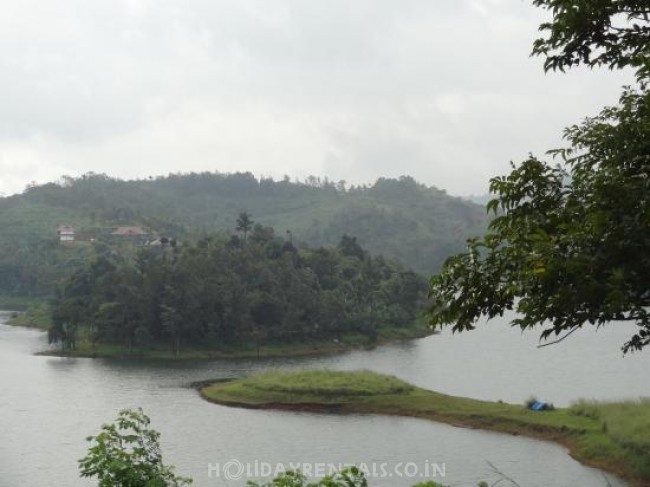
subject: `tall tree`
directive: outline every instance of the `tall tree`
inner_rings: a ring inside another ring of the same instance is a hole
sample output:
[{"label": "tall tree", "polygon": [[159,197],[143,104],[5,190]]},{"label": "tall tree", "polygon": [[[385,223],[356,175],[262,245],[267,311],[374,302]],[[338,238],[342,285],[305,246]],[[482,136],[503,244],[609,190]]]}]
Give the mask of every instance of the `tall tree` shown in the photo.
[{"label": "tall tree", "polygon": [[254,220],[252,220],[249,214],[245,211],[240,212],[236,222],[236,230],[242,233],[244,241],[246,241],[248,232],[253,228]]}]

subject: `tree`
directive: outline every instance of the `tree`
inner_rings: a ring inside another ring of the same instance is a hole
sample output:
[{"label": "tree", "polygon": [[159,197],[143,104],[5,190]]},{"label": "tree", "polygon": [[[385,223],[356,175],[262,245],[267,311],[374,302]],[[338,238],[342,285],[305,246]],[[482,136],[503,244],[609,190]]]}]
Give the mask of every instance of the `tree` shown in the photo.
[{"label": "tree", "polygon": [[79,326],[82,320],[83,306],[78,298],[69,298],[58,301],[51,315],[52,323],[48,331],[48,342],[51,344],[60,342],[62,350],[68,349],[72,350],[76,350],[77,339]]},{"label": "tree", "polygon": [[98,487],[178,487],[192,484],[192,479],[175,476],[173,467],[163,465],[159,442],[160,433],[149,428],[150,419],[140,410],[121,410],[114,424],[104,424],[101,432],[96,436],[92,436],[87,439],[91,444],[86,456],[78,461],[82,478],[98,478]]},{"label": "tree", "polygon": [[248,213],[244,211],[239,213],[236,224],[236,231],[243,233],[243,240],[246,241],[248,232],[253,228],[254,221],[250,217]]},{"label": "tree", "polygon": [[[271,482],[261,485],[252,481],[247,482],[247,487],[368,487],[368,482],[365,474],[359,467],[351,466],[315,482],[309,482],[307,477],[298,471],[288,471],[274,478]],[[413,485],[413,487],[445,487],[432,481],[418,483]],[[478,483],[479,487],[484,483]]]},{"label": "tree", "polygon": [[274,240],[275,235],[273,227],[267,227],[257,223],[253,225],[253,226],[250,238],[253,243],[264,246],[267,245]]},{"label": "tree", "polygon": [[[341,470],[316,482],[308,482],[307,477],[298,471],[287,471],[273,479],[271,482],[261,485],[252,481],[247,482],[247,487],[368,487],[368,483],[365,474],[357,467],[352,466]],[[441,487],[436,484],[432,487]]]},{"label": "tree", "polygon": [[[646,78],[650,61],[649,4],[645,1],[538,1],[534,4],[553,9],[554,21],[540,28],[551,33],[549,38],[536,41],[533,52],[547,56],[545,69],[561,69],[582,63],[614,67],[633,66],[637,68],[638,89],[625,88],[617,106],[605,108],[599,115],[567,129],[564,135],[569,147],[548,152],[565,164],[553,165],[532,156],[506,176],[491,179],[490,191],[497,196],[487,206],[495,215],[486,236],[468,241],[468,250],[447,260],[441,273],[431,278],[431,321],[433,325],[453,324],[454,331],[471,330],[479,316],[495,317],[513,309],[519,313],[512,323],[524,329],[545,323],[542,339],[562,335],[560,340],[587,324],[601,326],[613,320],[630,321],[638,327],[623,347],[623,351],[640,350],[650,343],[650,142],[650,96]],[[625,27],[614,26],[618,14],[626,14],[631,25]]]},{"label": "tree", "polygon": [[360,260],[363,260],[365,255],[363,250],[357,241],[357,237],[352,237],[346,234],[343,234],[339,243],[338,248],[342,254],[346,256],[355,257]]}]

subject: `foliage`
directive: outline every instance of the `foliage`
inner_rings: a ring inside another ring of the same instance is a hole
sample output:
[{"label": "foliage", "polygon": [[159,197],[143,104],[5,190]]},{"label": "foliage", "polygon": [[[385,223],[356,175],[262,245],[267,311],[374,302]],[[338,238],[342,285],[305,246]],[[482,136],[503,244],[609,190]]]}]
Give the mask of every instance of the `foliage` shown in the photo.
[{"label": "foliage", "polygon": [[[625,88],[617,106],[605,108],[600,114],[565,130],[568,147],[549,152],[563,162],[565,166],[556,166],[532,156],[518,166],[508,176],[492,178],[491,191],[497,196],[487,206],[496,216],[484,238],[469,240],[467,252],[450,258],[440,274],[431,278],[431,322],[436,325],[453,324],[454,331],[471,330],[479,316],[496,317],[513,308],[519,313],[512,323],[525,329],[544,323],[542,338],[572,333],[587,324],[601,326],[611,321],[628,321],[637,325],[623,351],[640,350],[650,342],[650,253],[650,93],[642,80],[638,89]],[[555,4],[555,23],[549,28],[563,32],[554,42],[564,46],[572,56],[582,52],[564,30],[578,36],[586,43],[597,42],[572,31],[566,24],[568,17],[580,23],[592,23],[590,15],[611,16],[608,6],[636,6],[647,23],[647,2],[536,2]],[[579,56],[596,64],[609,62],[612,66],[648,63],[648,43],[631,53],[608,42],[602,56],[589,59],[589,50]],[[631,24],[632,36],[647,36],[647,31]],[[633,43],[624,31],[615,30],[621,43]],[[536,44],[538,52],[549,55],[547,63],[558,61]]]},{"label": "foliage", "polygon": [[[398,264],[379,257],[372,257],[357,245],[352,255],[348,255],[345,248],[296,249],[291,243],[274,236],[273,229],[256,225],[246,240],[227,240],[212,236],[177,247],[144,247],[133,257],[115,253],[101,254],[67,280],[61,295],[52,305],[52,339],[65,340],[64,347],[75,347],[75,332],[80,326],[93,329],[92,336],[97,343],[123,344],[134,350],[165,341],[177,355],[184,344],[214,349],[219,346],[260,346],[267,343],[305,342],[311,340],[341,340],[349,334],[364,336],[369,343],[375,340],[381,328],[409,328],[415,322],[426,296],[426,280]],[[342,242],[355,241],[345,235]]]},{"label": "foliage", "polygon": [[[344,233],[356,238],[359,244],[373,253],[396,259],[421,272],[434,272],[449,254],[462,250],[465,238],[484,231],[486,218],[479,206],[448,196],[443,191],[416,183],[412,178],[381,179],[369,187],[349,187],[314,178],[304,182],[276,181],[264,178],[257,179],[250,173],[222,174],[217,173],[177,174],[144,180],[122,181],[103,175],[90,173],[78,178],[67,177],[56,183],[30,187],[22,194],[0,199],[0,275],[0,295],[52,297],[63,281],[87,264],[96,246],[103,246],[106,253],[136,251],[110,239],[110,233],[117,225],[143,225],[163,237],[194,241],[212,234],[226,235],[233,231],[233,224],[239,216],[255,214],[257,223],[246,222],[246,238],[253,238],[258,223],[262,229],[273,226],[297,247],[304,243],[311,246],[336,246]],[[57,241],[55,230],[58,224],[72,224],[82,240],[66,245]],[[244,238],[243,227],[239,233]]]},{"label": "foliage", "polygon": [[104,424],[99,434],[88,438],[91,445],[86,456],[79,461],[81,476],[85,478],[97,478],[99,487],[177,487],[192,484],[191,479],[175,476],[172,467],[163,465],[159,442],[159,433],[149,428],[150,420],[141,410],[121,410],[114,424]]},{"label": "foliage", "polygon": [[333,474],[313,483],[308,481],[307,477],[301,473],[292,471],[286,472],[273,479],[271,482],[261,485],[252,481],[247,482],[247,487],[367,487],[368,483],[364,474],[358,467],[349,467]]},{"label": "foliage", "polygon": [[242,233],[245,241],[247,240],[247,236],[248,232],[252,229],[254,222],[250,217],[248,213],[244,211],[239,213],[237,220],[236,230]]},{"label": "foliage", "polygon": [[636,68],[638,76],[645,76],[650,74],[648,62],[650,55],[650,4],[645,0],[534,0],[533,5],[552,11],[553,21],[542,24],[539,29],[548,35],[534,42],[533,54],[546,56],[545,70],[563,70],[581,64],[592,66],[604,65],[613,68],[622,68],[628,66]]},{"label": "foliage", "polygon": [[[9,322],[9,324],[18,326],[40,328],[46,331],[52,327],[52,315],[50,306],[46,302],[32,301],[28,301],[24,304],[28,306],[25,312],[16,313]],[[0,305],[0,308],[5,309],[16,309],[11,306]]]},{"label": "foliage", "polygon": [[468,252],[451,258],[446,264],[444,272],[431,278],[432,322],[436,324],[452,323],[455,331],[472,329],[474,321],[481,315],[494,317],[513,307],[520,313],[513,323],[524,329],[543,323],[548,324],[541,337],[575,331],[587,323],[599,326],[615,319],[636,322],[638,329],[624,346],[624,350],[641,349],[650,342],[649,288],[650,262],[648,251],[650,243],[650,155],[647,142],[650,138],[650,94],[626,90],[621,99],[621,106],[606,108],[601,114],[567,130],[566,135],[571,147],[555,152],[572,168],[570,173],[532,157],[525,161],[508,176],[493,178],[490,189],[499,196],[489,204],[489,209],[503,212],[491,222],[488,233],[483,239],[470,240]]},{"label": "foliage", "polygon": [[83,265],[92,256],[92,249],[85,243],[72,247],[60,245],[51,239],[26,238],[21,241],[2,242],[0,235],[0,274],[3,278],[0,282],[0,296],[25,297],[35,299],[42,299],[52,295],[62,280],[69,276]]},{"label": "foliage", "polygon": [[78,336],[79,326],[82,320],[85,309],[84,303],[78,298],[74,298],[61,301],[56,305],[52,307],[51,316],[51,325],[48,329],[48,341],[50,344],[55,343],[60,343],[62,350],[70,349],[75,351]]},{"label": "foliage", "polygon": [[[368,487],[369,484],[363,471],[358,468],[353,466],[342,470],[332,475],[326,477],[316,482],[309,482],[306,476],[299,472],[289,471],[282,474],[265,484],[261,484],[251,481],[247,482],[247,487]],[[432,481],[416,483],[413,487],[445,487]]]}]

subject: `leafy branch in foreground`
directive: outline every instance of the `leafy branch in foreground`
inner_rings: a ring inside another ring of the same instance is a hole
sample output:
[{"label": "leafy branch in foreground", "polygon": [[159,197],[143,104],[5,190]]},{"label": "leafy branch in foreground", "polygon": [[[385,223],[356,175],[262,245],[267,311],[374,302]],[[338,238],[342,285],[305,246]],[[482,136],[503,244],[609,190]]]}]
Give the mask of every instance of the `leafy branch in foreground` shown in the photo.
[{"label": "leafy branch in foreground", "polygon": [[[363,471],[357,467],[353,466],[342,470],[313,483],[309,482],[307,477],[298,471],[288,471],[276,477],[270,482],[262,485],[252,481],[247,482],[247,487],[368,487],[368,481]],[[445,487],[432,481],[415,484],[413,487]]]},{"label": "leafy branch in foreground", "polygon": [[453,331],[471,330],[479,316],[496,317],[513,308],[520,314],[511,323],[525,329],[544,323],[542,339],[571,333],[587,323],[600,326],[612,321],[628,321],[637,324],[636,331],[624,345],[624,351],[639,350],[650,343],[650,169],[650,94],[644,87],[640,90],[625,89],[618,106],[604,109],[600,114],[566,130],[565,137],[571,146],[551,152],[564,161],[569,171],[532,157],[525,161],[507,176],[491,179],[491,191],[498,196],[487,205],[496,214],[485,237],[469,241],[467,252],[450,258],[439,275],[432,277],[430,292],[433,304],[429,311],[433,325],[453,324]]},{"label": "leafy branch in foreground", "polygon": [[368,483],[365,475],[358,467],[349,467],[324,478],[314,483],[308,482],[308,478],[299,471],[287,471],[274,478],[271,482],[262,484],[252,481],[247,482],[247,487],[368,487]]},{"label": "leafy branch in foreground", "polygon": [[87,438],[91,445],[86,456],[79,461],[81,476],[87,478],[97,477],[99,487],[179,487],[191,484],[193,480],[175,475],[172,467],[163,465],[159,442],[160,433],[149,428],[150,419],[140,410],[122,410],[114,423],[102,425],[102,430],[98,435]]},{"label": "leafy branch in foreground", "polygon": [[637,69],[637,76],[642,77],[650,74],[647,61],[650,56],[650,3],[646,0],[533,0],[534,5],[550,11],[553,16],[552,22],[543,23],[539,30],[547,35],[536,40],[533,46],[533,54],[545,56],[544,70],[564,70],[580,64],[584,64],[591,67],[604,65],[612,69],[630,66]]},{"label": "leafy branch in foreground", "polygon": [[492,179],[490,189],[496,196],[486,207],[496,215],[485,237],[468,241],[468,250],[447,260],[441,273],[430,280],[430,318],[433,325],[453,324],[454,331],[471,330],[478,318],[501,316],[507,310],[515,310],[520,314],[511,323],[524,329],[543,324],[542,340],[556,334],[562,340],[587,324],[601,326],[611,321],[630,321],[638,326],[623,347],[624,352],[641,349],[650,343],[650,102],[648,86],[650,71],[650,3],[637,0],[534,0],[532,4],[552,12],[552,21],[541,25],[539,29],[549,35],[534,42],[533,54],[546,57],[544,70],[563,70],[578,65],[636,68],[637,89],[625,88],[617,106],[605,108],[599,115],[566,129],[564,136],[569,146],[548,153],[562,160],[564,166],[555,166],[531,156],[508,175]]}]

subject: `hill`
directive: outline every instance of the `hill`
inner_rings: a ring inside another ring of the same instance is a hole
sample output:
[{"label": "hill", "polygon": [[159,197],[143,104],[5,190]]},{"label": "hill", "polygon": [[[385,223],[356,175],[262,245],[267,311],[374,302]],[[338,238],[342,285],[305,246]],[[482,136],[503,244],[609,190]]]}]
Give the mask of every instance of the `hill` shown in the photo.
[{"label": "hill", "polygon": [[0,199],[0,274],[6,277],[0,282],[0,294],[51,294],[58,275],[69,274],[85,256],[84,241],[61,246],[55,230],[60,225],[72,225],[82,240],[108,241],[112,230],[119,225],[138,225],[148,229],[154,234],[182,240],[193,239],[215,232],[232,233],[239,213],[246,210],[257,223],[276,228],[277,233],[285,233],[298,247],[302,242],[313,246],[336,245],[343,234],[355,236],[361,245],[372,253],[397,259],[417,271],[427,273],[435,272],[447,256],[464,249],[466,237],[483,233],[487,220],[483,207],[448,195],[442,190],[420,184],[411,178],[380,179],[372,186],[351,187],[312,177],[303,182],[257,178],[249,173],[222,174],[218,173],[178,174],[142,180],[125,181],[91,173],[78,178],[64,177],[60,182],[30,187],[22,194]]}]

